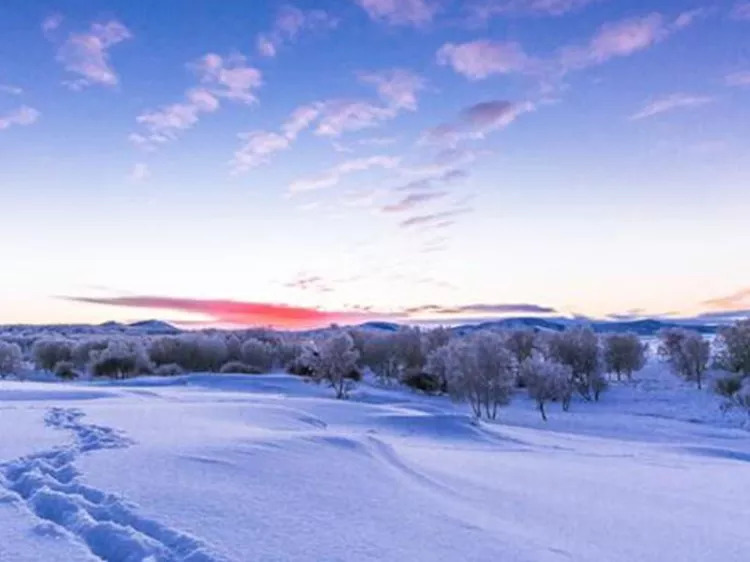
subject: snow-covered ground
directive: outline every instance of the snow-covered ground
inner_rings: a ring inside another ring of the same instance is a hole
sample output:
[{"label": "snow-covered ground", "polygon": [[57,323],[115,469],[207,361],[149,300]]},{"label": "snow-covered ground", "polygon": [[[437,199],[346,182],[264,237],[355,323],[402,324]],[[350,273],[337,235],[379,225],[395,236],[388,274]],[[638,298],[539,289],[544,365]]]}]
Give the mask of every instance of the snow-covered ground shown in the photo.
[{"label": "snow-covered ground", "polygon": [[210,561],[457,561],[747,561],[750,518],[750,432],[739,427],[741,416],[722,416],[715,396],[684,385],[652,364],[636,383],[616,385],[597,405],[575,402],[569,414],[552,405],[546,425],[523,394],[501,413],[497,423],[473,424],[465,406],[403,390],[361,385],[349,401],[335,401],[329,390],[286,375],[243,376],[211,375],[135,379],[121,383],[80,383],[0,382],[0,558],[3,562],[100,560],[155,562],[165,560]]}]

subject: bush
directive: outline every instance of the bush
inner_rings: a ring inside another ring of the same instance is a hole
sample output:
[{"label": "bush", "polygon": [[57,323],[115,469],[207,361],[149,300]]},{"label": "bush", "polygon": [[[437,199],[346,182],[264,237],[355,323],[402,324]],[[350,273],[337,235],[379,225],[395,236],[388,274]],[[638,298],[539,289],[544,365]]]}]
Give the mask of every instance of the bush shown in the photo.
[{"label": "bush", "polygon": [[265,371],[254,366],[240,361],[229,361],[220,368],[219,372],[225,374],[261,374]]},{"label": "bush", "polygon": [[9,343],[0,340],[0,378],[5,378],[6,376],[20,373],[23,365],[23,357],[21,347],[14,343]]},{"label": "bush", "polygon": [[201,334],[182,334],[178,336],[164,336],[152,340],[148,349],[148,355],[155,365],[172,364],[180,365],[186,372],[217,371],[228,359],[229,354],[226,340],[222,336]]},{"label": "bush", "polygon": [[405,373],[401,380],[403,384],[412,389],[423,392],[427,394],[436,394],[442,391],[443,387],[442,381],[440,377],[429,373],[417,370]]},{"label": "bush", "polygon": [[707,370],[710,357],[710,343],[697,332],[680,329],[667,329],[660,332],[659,337],[661,341],[658,352],[659,356],[668,362],[673,372],[689,381],[696,381],[698,389],[702,389],[702,383],[705,371]]},{"label": "bush", "polygon": [[173,363],[160,365],[154,369],[154,374],[160,376],[178,376],[186,373],[180,365]]},{"label": "bush", "polygon": [[548,421],[544,407],[545,403],[549,401],[560,401],[564,404],[569,404],[572,391],[572,373],[569,366],[547,360],[539,356],[532,356],[524,361],[520,367],[520,373],[527,386],[529,396],[536,401],[539,410],[544,421]]},{"label": "bush", "polygon": [[48,371],[53,371],[56,364],[61,361],[72,361],[73,343],[68,340],[56,338],[46,338],[37,340],[32,347],[32,358],[37,368]]},{"label": "bush", "polygon": [[81,341],[77,341],[73,344],[72,357],[72,361],[77,369],[84,370],[91,360],[92,353],[101,351],[107,347],[110,341],[106,339],[86,339]]},{"label": "bush", "polygon": [[241,347],[241,356],[242,362],[251,367],[259,372],[270,372],[274,366],[275,360],[275,351],[273,345],[255,338],[250,338],[243,343]]},{"label": "bush", "polygon": [[123,378],[140,374],[147,374],[153,372],[153,366],[140,342],[120,339],[113,339],[108,344],[107,348],[97,352],[92,352],[89,368],[92,375],[104,377]]},{"label": "bush", "polygon": [[[506,334],[505,341],[505,346],[514,358],[516,370],[520,369],[520,365],[532,356],[536,346],[536,335],[534,330],[512,330]],[[523,378],[519,376],[517,382],[519,387],[524,385]]]},{"label": "bush", "polygon": [[76,368],[75,364],[71,361],[61,361],[56,364],[54,368],[54,372],[55,376],[61,379],[66,380],[72,380],[77,379],[80,375]]},{"label": "bush", "polygon": [[641,341],[637,335],[628,333],[624,334],[615,334],[605,335],[604,342],[604,350],[603,354],[606,371],[609,373],[615,373],[619,382],[623,374],[630,380],[632,379],[632,374],[642,369],[646,362],[647,345]]}]

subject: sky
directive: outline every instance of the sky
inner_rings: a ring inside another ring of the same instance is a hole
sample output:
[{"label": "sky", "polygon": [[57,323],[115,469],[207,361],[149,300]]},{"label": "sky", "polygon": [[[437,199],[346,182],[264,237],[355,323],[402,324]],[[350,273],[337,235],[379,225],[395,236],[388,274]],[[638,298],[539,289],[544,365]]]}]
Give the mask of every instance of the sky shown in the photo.
[{"label": "sky", "polygon": [[721,318],[750,312],[750,1],[500,0],[313,0],[232,2],[165,0],[158,2],[4,0],[0,5],[0,323],[89,323],[157,318],[189,325],[265,325],[293,328],[380,319],[413,322],[448,322],[509,316],[552,315],[623,318],[669,316]]}]

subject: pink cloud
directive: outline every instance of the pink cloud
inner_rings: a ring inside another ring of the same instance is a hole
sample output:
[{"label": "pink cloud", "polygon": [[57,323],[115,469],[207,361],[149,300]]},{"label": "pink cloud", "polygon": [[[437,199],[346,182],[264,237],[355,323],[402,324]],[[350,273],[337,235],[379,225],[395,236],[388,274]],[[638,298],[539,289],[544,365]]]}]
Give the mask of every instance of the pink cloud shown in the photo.
[{"label": "pink cloud", "polygon": [[[111,65],[109,58],[109,49],[114,46],[132,37],[131,32],[120,22],[113,20],[106,23],[93,23],[87,33],[71,33],[59,47],[56,58],[64,67],[68,71],[80,77],[66,83],[71,89],[78,90],[90,85],[97,84],[108,86],[114,86],[118,84],[119,78]],[[43,24],[43,30],[48,33],[58,28],[62,20],[48,19]]]},{"label": "pink cloud", "polygon": [[271,30],[266,33],[259,34],[256,40],[256,45],[260,55],[273,58],[284,44],[295,40],[302,31],[323,31],[333,29],[338,26],[339,21],[322,10],[314,10],[304,11],[292,6],[282,6],[278,13]]},{"label": "pink cloud", "polygon": [[438,0],[354,0],[361,8],[365,10],[371,19],[398,26],[402,25],[423,26],[430,23],[441,9],[442,2]]},{"label": "pink cloud", "polygon": [[36,122],[40,116],[40,112],[33,108],[26,106],[22,106],[20,107],[0,116],[0,130],[4,130],[14,126],[27,126]]},{"label": "pink cloud", "polygon": [[353,159],[341,163],[321,174],[316,176],[300,179],[295,181],[290,184],[289,189],[290,194],[321,189],[336,186],[346,176],[353,173],[360,172],[373,168],[393,169],[398,166],[400,162],[400,158],[380,155]]},{"label": "pink cloud", "polygon": [[256,131],[249,133],[242,133],[238,136],[243,140],[243,144],[235,153],[232,162],[232,167],[235,172],[241,172],[268,163],[271,155],[277,152],[288,149],[290,145],[290,138],[273,132]]},{"label": "pink cloud", "polygon": [[734,87],[750,86],[750,70],[745,71],[739,71],[731,73],[725,76],[725,81],[726,85]]},{"label": "pink cloud", "polygon": [[444,44],[438,51],[436,56],[438,64],[452,67],[454,71],[472,80],[481,80],[493,75],[526,72],[536,63],[526,55],[520,45],[515,42],[500,42],[483,39],[460,44],[450,43]]},{"label": "pink cloud", "polygon": [[417,109],[417,93],[425,88],[425,80],[413,72],[403,69],[392,69],[379,72],[361,74],[360,79],[364,82],[373,84],[376,88],[380,97],[391,107],[398,109],[405,109],[413,111]]},{"label": "pink cloud", "polygon": [[348,311],[329,311],[306,307],[269,303],[226,300],[196,299],[152,296],[133,296],[129,297],[98,298],[72,297],[67,300],[85,303],[115,306],[202,314],[219,323],[294,329],[301,329],[325,326],[332,323],[362,321],[371,317],[360,312]]},{"label": "pink cloud", "polygon": [[468,5],[469,12],[473,20],[484,22],[496,16],[515,15],[558,16],[574,11],[579,10],[599,0],[476,0]]},{"label": "pink cloud", "polygon": [[235,55],[225,58],[212,52],[202,57],[192,65],[199,77],[213,95],[248,104],[258,101],[253,92],[262,85],[262,73],[257,69],[247,65],[245,57],[239,55]]}]

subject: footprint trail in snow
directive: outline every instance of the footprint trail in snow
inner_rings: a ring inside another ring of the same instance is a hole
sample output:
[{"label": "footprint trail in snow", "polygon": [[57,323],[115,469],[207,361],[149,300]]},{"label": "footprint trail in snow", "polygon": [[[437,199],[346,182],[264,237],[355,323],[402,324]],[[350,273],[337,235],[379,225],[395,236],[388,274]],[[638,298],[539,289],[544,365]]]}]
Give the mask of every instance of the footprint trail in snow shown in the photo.
[{"label": "footprint trail in snow", "polygon": [[79,455],[94,451],[127,447],[133,443],[115,429],[83,423],[84,413],[76,409],[52,408],[45,417],[45,423],[51,427],[74,432],[75,440],[73,444],[44,451],[0,464],[0,501],[16,501],[22,503],[34,514],[48,524],[64,529],[68,536],[83,543],[93,555],[105,561],[120,562],[218,562],[225,559],[212,553],[209,547],[200,540],[150,519],[138,515],[136,506],[117,496],[83,484],[74,462]]}]

